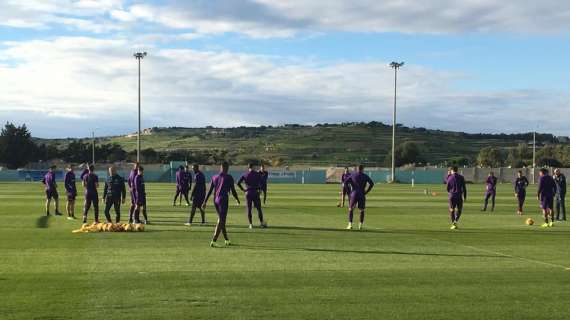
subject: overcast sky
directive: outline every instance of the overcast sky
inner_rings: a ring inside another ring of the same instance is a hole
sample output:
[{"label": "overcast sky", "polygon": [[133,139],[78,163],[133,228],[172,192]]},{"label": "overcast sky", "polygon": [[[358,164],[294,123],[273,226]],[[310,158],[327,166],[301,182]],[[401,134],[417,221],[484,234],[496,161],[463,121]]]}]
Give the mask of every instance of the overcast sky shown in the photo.
[{"label": "overcast sky", "polygon": [[0,0],[0,120],[27,124],[35,137],[84,137],[94,129],[97,135],[123,134],[136,131],[137,92],[137,65],[132,53],[142,49],[150,54],[143,60],[143,127],[162,126],[225,126],[364,121],[391,122],[393,91],[393,72],[388,65],[393,60],[407,62],[399,74],[399,99],[398,122],[410,126],[473,132],[527,132],[535,129],[560,135],[569,135],[570,93],[570,2],[549,0],[538,1],[454,0],[413,1],[409,0],[194,0],[182,1],[62,0]]}]

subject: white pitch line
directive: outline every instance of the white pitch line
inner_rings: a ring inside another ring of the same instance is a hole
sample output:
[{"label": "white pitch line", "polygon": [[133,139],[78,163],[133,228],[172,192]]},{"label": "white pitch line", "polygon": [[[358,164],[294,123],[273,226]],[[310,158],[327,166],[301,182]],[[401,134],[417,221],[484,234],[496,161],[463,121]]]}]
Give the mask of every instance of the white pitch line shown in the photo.
[{"label": "white pitch line", "polygon": [[426,238],[428,239],[461,246],[467,248],[477,251],[487,253],[494,254],[496,255],[519,260],[537,264],[558,268],[561,268],[565,270],[570,270],[567,266],[541,261],[507,254],[500,252],[495,251],[462,244],[440,239],[432,238]]},{"label": "white pitch line", "polygon": [[[469,249],[481,252],[488,253],[513,259],[517,259],[523,261],[552,267],[564,269],[566,271],[570,271],[569,267],[557,264],[526,258],[518,256],[511,255],[500,252],[495,251],[476,247],[450,241],[433,238],[422,236],[417,236],[426,239],[442,242],[449,244],[461,246]],[[375,230],[384,230],[379,228],[368,228]]]}]

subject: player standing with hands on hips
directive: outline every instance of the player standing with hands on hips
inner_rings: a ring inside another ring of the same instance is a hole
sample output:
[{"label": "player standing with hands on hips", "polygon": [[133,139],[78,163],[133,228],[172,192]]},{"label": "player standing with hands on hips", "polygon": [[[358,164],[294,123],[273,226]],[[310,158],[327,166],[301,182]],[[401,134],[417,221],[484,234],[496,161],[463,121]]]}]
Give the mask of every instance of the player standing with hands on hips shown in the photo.
[{"label": "player standing with hands on hips", "polygon": [[350,176],[346,182],[351,186],[351,190],[348,215],[348,226],[345,228],[350,231],[353,227],[353,211],[356,206],[360,211],[359,230],[362,230],[364,222],[365,213],[365,209],[366,195],[371,191],[374,186],[374,184],[370,177],[364,173],[364,165],[359,165],[356,169]]}]

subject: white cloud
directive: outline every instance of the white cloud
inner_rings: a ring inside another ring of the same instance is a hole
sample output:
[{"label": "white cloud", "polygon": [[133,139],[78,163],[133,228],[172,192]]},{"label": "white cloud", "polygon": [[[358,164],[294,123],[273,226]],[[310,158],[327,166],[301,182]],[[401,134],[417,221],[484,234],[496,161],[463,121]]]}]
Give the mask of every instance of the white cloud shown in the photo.
[{"label": "white cloud", "polygon": [[[166,49],[154,48],[143,62],[143,126],[185,126],[304,123],[377,120],[387,122],[391,120],[393,72],[383,61],[353,63],[343,62],[324,64],[314,61],[295,58],[241,54],[223,51],[202,51],[186,49]],[[3,93],[0,97],[0,118],[9,120],[24,119],[37,136],[71,136],[86,128],[100,126],[101,134],[132,132],[136,126],[136,60],[132,58],[133,42],[125,39],[106,40],[83,37],[61,37],[55,39],[4,43],[6,48],[0,50],[0,56],[12,63],[0,65],[0,84]],[[460,75],[410,65],[403,68],[400,77],[399,122],[411,125],[469,131],[516,132],[530,130],[539,119],[551,132],[570,135],[564,118],[536,112],[548,106],[563,114],[570,112],[567,94],[536,91],[467,92],[451,89]]]},{"label": "white cloud", "polygon": [[[164,4],[149,4],[119,0],[5,0],[0,2],[0,25],[25,28],[47,28],[75,21],[72,25],[79,30],[93,32],[110,32],[118,29],[127,30],[138,22],[150,22],[154,25],[144,27],[159,29],[163,27],[205,34],[214,34],[232,32],[257,38],[280,37],[291,37],[295,35],[337,31],[360,32],[381,32],[448,34],[453,33],[492,33],[539,34],[568,33],[570,29],[570,2],[559,0],[528,1],[524,0],[499,1],[493,0],[443,0],[427,1],[397,0],[331,0],[291,0],[285,1],[263,0],[222,0],[168,1]],[[91,23],[82,22],[77,19],[92,18]]]},{"label": "white cloud", "polygon": [[568,33],[570,29],[570,3],[566,1],[548,0],[537,2],[522,0],[505,1],[485,0],[442,0],[421,2],[408,0],[359,0],[315,1],[295,0],[282,1],[264,0],[210,0],[208,1],[172,1],[167,5],[133,5],[128,10],[133,17],[157,23],[174,29],[192,29],[202,33],[221,33],[232,32],[244,34],[253,37],[289,37],[302,32],[323,32],[338,31],[361,32],[437,33],[494,32],[533,34]]}]

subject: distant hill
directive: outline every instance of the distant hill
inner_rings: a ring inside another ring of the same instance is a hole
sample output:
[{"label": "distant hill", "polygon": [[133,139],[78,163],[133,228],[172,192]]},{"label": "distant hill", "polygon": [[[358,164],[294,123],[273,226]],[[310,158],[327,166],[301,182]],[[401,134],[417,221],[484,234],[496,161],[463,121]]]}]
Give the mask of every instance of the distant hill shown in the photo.
[{"label": "distant hill", "polygon": [[[276,165],[291,164],[330,165],[339,165],[361,162],[373,165],[383,165],[391,146],[392,127],[379,122],[364,123],[322,124],[313,126],[299,125],[223,128],[208,127],[204,128],[153,128],[145,130],[142,140],[143,149],[151,148],[157,151],[178,151],[182,154],[189,152],[201,152],[215,150],[221,154],[239,162],[245,162],[249,159],[261,159]],[[397,144],[412,142],[417,144],[426,163],[437,164],[442,163],[452,158],[464,157],[474,159],[482,147],[492,146],[505,149],[532,142],[532,133],[512,134],[474,134],[418,128],[411,128],[399,125],[397,129]],[[125,150],[130,151],[136,149],[136,134],[99,138],[96,143],[116,143],[122,146]],[[567,143],[567,138],[563,137],[558,138],[550,134],[539,134],[536,139],[542,144]],[[56,139],[48,142],[63,145],[70,139]]]}]

